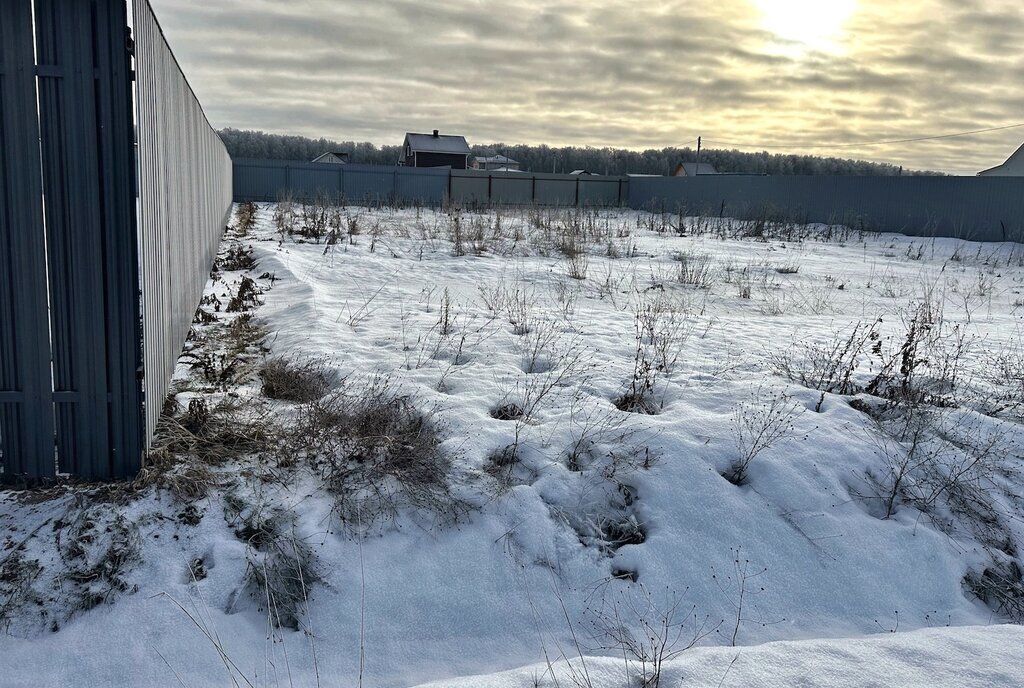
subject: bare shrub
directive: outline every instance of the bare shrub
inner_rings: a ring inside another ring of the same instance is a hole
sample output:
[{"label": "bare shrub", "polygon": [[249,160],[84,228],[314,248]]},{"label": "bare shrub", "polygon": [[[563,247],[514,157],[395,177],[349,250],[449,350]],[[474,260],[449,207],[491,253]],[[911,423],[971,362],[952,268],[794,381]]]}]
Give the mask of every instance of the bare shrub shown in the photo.
[{"label": "bare shrub", "polygon": [[927,403],[935,406],[948,407],[956,405],[955,397],[960,383],[964,357],[970,348],[971,342],[965,330],[958,324],[948,325],[943,317],[941,303],[933,299],[930,293],[909,309],[899,312],[905,333],[897,347],[877,347],[875,351],[880,361],[877,374],[863,389],[869,394],[881,396],[899,404]]},{"label": "bare shrub", "polygon": [[260,611],[266,613],[273,628],[303,629],[301,621],[307,610],[310,587],[321,580],[316,569],[316,557],[311,547],[296,534],[294,516],[278,508],[271,508],[261,503],[251,503],[231,492],[225,499],[225,518],[234,529],[236,536],[246,544],[247,569],[244,586]]},{"label": "bare shrub", "polygon": [[516,377],[510,388],[506,389],[496,409],[492,411],[492,418],[514,420],[514,437],[512,443],[493,452],[486,469],[497,481],[499,493],[511,486],[514,472],[520,461],[519,451],[527,427],[535,421],[542,407],[561,388],[571,383],[578,384],[590,366],[584,359],[585,349],[578,341],[573,341],[561,352],[557,365],[543,373],[529,374]]},{"label": "bare shrub", "polygon": [[811,343],[796,346],[770,355],[770,361],[775,372],[806,387],[823,392],[814,410],[819,413],[827,393],[847,395],[857,393],[859,389],[854,381],[854,374],[861,356],[871,347],[880,347],[879,320],[867,325],[858,321],[847,334],[837,334],[834,339],[824,344]]},{"label": "bare shrub", "polygon": [[574,397],[570,412],[569,424],[571,432],[571,444],[566,453],[566,466],[570,471],[579,472],[589,468],[599,469],[602,479],[615,480],[619,474],[649,469],[656,463],[658,457],[650,450],[650,442],[636,443],[636,437],[642,429],[627,423],[627,418],[610,410],[584,408],[580,397]]},{"label": "bare shrub", "polygon": [[532,289],[524,288],[517,288],[509,298],[506,304],[506,315],[514,334],[522,336],[528,334],[534,328],[534,311],[536,303],[536,296]]},{"label": "bare shrub", "polygon": [[308,403],[320,398],[326,393],[330,382],[330,375],[323,361],[315,359],[305,360],[293,360],[285,358],[275,358],[265,362],[258,373],[262,384],[261,393],[272,399],[302,403]]},{"label": "bare shrub", "polygon": [[511,297],[505,285],[504,279],[495,283],[487,282],[478,286],[478,291],[485,307],[495,318],[505,312],[509,304]]},{"label": "bare shrub", "polygon": [[736,647],[740,632],[744,624],[753,622],[762,626],[773,625],[785,621],[785,619],[770,619],[762,614],[755,616],[751,615],[752,598],[765,592],[763,585],[759,585],[757,580],[768,573],[767,567],[755,567],[750,560],[742,556],[741,548],[730,549],[732,557],[731,571],[720,572],[713,569],[712,577],[723,594],[730,598],[735,614],[728,629],[730,646]]},{"label": "bare shrub", "polygon": [[224,271],[243,271],[252,270],[257,267],[257,263],[253,255],[253,250],[251,246],[244,246],[239,243],[230,247],[218,257],[215,263],[215,268]]},{"label": "bare shrub", "polygon": [[282,241],[286,235],[291,235],[295,233],[296,220],[296,210],[294,201],[290,194],[286,192],[281,192],[278,197],[277,203],[274,210],[273,221]]},{"label": "bare shrub", "polygon": [[971,571],[964,577],[963,582],[965,588],[995,612],[1004,615],[1017,624],[1024,623],[1024,574],[1019,563],[1012,558],[998,563],[994,562],[981,571]]},{"label": "bare shrub", "polygon": [[582,281],[586,279],[589,265],[589,259],[588,255],[585,251],[581,251],[572,255],[567,258],[567,273],[570,278]]},{"label": "bare shrub", "polygon": [[441,447],[442,426],[437,419],[437,409],[420,410],[414,398],[401,392],[388,378],[376,377],[363,388],[347,383],[340,390],[306,406],[300,422],[298,444],[335,498],[334,514],[347,529],[360,536],[394,521],[404,507],[431,513],[442,524],[454,523],[468,508],[453,492],[453,460]]},{"label": "bare shrub", "polygon": [[246,201],[238,204],[235,211],[236,228],[240,236],[245,236],[252,230],[255,225],[259,210],[259,206],[254,202],[250,201]]},{"label": "bare shrub", "polygon": [[[656,387],[661,373],[668,372],[663,366],[668,360],[660,364],[657,359],[658,347],[647,344],[650,337],[654,336],[654,342],[658,341],[654,328],[655,317],[649,304],[638,310],[634,318],[635,340],[632,375],[627,390],[613,402],[618,409],[627,412],[654,415],[661,409],[656,399]],[[666,341],[665,351],[674,365],[675,355],[669,352],[677,350]]]},{"label": "bare shrub", "polygon": [[449,290],[445,287],[440,301],[439,310],[438,332],[443,337],[451,335],[455,330],[456,326],[455,322],[457,317],[450,296]]},{"label": "bare shrub", "polygon": [[757,389],[751,402],[742,404],[735,411],[732,422],[735,435],[737,458],[722,476],[735,485],[743,485],[747,480],[749,467],[756,458],[777,443],[796,434],[794,422],[800,413],[798,405],[787,393]]},{"label": "bare shrub", "polygon": [[623,657],[627,674],[641,688],[659,688],[666,664],[718,631],[723,622],[698,613],[696,605],[685,605],[682,597],[674,592],[666,592],[663,600],[657,597],[642,583],[621,591],[610,600],[605,597],[587,606],[586,617],[590,624],[595,651],[613,652]]},{"label": "bare shrub", "polygon": [[[219,464],[229,459],[244,455],[261,453],[277,446],[281,436],[281,429],[267,417],[262,409],[253,406],[243,407],[235,400],[228,399],[211,406],[204,398],[198,397],[190,401],[187,411],[181,416],[164,416],[157,430],[152,453],[166,452],[169,456],[162,457],[154,469],[161,465],[166,468],[174,467],[175,461],[190,457],[208,464]],[[150,476],[153,480],[158,480],[158,474]],[[204,471],[199,476],[210,475]]]},{"label": "bare shrub", "polygon": [[674,255],[675,260],[679,263],[677,278],[680,283],[703,289],[710,288],[714,283],[715,278],[714,261],[710,254],[682,252]]},{"label": "bare shrub", "polygon": [[[1014,449],[1005,425],[1001,423],[989,428],[991,421],[983,420],[966,411],[951,412],[919,403],[893,405],[878,417],[877,433],[873,435],[884,469],[882,476],[870,476],[882,506],[882,518],[890,518],[900,502],[907,502],[924,513],[934,513],[940,502],[953,498],[962,502],[970,491],[983,491],[992,484],[992,477],[999,468],[999,457],[1014,453]],[[972,514],[961,507],[959,511],[968,516]],[[981,517],[990,521],[982,512]]]},{"label": "bare shrub", "polygon": [[696,320],[692,318],[684,307],[665,297],[663,292],[657,292],[659,297],[646,302],[636,311],[641,332],[659,373],[670,374],[674,371],[685,346],[696,327]]},{"label": "bare shrub", "polygon": [[119,595],[137,590],[127,579],[127,575],[140,561],[141,540],[137,525],[118,512],[112,516],[100,512],[100,507],[93,505],[78,509],[65,520],[57,524],[57,548],[65,567],[59,578],[70,601],[68,616],[114,601]]},{"label": "bare shrub", "polygon": [[239,284],[238,291],[233,295],[228,304],[227,308],[227,312],[239,312],[249,310],[259,304],[258,297],[262,292],[253,279],[247,276],[243,276]]}]

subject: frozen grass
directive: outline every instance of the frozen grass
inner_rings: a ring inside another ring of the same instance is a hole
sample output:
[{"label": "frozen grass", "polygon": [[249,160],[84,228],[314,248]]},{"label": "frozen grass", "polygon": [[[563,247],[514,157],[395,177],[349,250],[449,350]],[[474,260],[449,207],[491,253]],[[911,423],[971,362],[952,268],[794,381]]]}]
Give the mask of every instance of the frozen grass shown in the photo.
[{"label": "frozen grass", "polygon": [[[0,618],[11,633],[0,645],[16,666],[39,666],[40,682],[85,685],[130,678],[139,685],[225,683],[275,685],[354,684],[395,686],[543,661],[538,680],[557,667],[564,685],[608,685],[612,673],[651,686],[684,674],[691,645],[749,645],[768,641],[1023,620],[1021,458],[1024,247],[876,235],[845,228],[760,220],[745,222],[617,210],[450,210],[339,207],[323,201],[240,208],[182,358],[153,464],[135,485],[114,491],[61,490],[42,499],[5,494],[0,517],[12,553],[0,567]],[[101,509],[105,525],[83,557],[60,564],[72,507],[80,501]],[[110,638],[110,658],[96,662],[88,638]],[[76,673],[37,659],[59,648]]]}]

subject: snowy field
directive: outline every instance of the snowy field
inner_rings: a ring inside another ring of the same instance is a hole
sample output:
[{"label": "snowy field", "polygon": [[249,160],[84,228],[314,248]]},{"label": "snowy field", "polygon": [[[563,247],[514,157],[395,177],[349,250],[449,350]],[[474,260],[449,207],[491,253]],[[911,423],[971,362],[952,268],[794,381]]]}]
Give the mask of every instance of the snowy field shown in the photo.
[{"label": "snowy field", "polygon": [[108,489],[56,488],[44,494],[3,493],[0,520],[7,558],[0,569],[0,685],[477,686],[1024,685],[1024,580],[1024,476],[1024,246],[871,234],[835,227],[693,218],[630,211],[436,210],[267,206],[250,216],[243,208],[225,243],[179,369],[154,464],[136,484]]}]

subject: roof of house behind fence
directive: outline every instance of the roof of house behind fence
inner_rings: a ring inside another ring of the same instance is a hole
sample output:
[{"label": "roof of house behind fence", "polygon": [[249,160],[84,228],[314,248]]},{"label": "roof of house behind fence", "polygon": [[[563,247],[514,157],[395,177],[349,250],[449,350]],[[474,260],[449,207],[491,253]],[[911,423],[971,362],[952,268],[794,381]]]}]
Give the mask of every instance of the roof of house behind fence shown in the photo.
[{"label": "roof of house behind fence", "polygon": [[414,133],[406,133],[406,140],[413,152],[425,152],[467,155],[471,153],[469,145],[463,136],[422,134]]},{"label": "roof of house behind fence", "polygon": [[518,164],[518,161],[515,160],[503,155],[488,156],[476,156],[475,159],[478,163],[485,164]]}]

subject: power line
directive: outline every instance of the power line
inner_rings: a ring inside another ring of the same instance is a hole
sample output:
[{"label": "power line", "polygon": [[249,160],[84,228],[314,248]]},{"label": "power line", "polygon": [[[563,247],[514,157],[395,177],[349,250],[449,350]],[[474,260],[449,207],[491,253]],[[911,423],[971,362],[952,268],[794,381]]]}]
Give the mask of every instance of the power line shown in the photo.
[{"label": "power line", "polygon": [[857,148],[865,146],[888,145],[947,139],[1024,127],[1024,123],[1015,124],[939,135],[934,135],[903,139],[850,143],[809,143],[773,144],[759,144],[731,142],[714,139],[705,139],[706,142],[710,143],[748,148],[776,149],[781,148]]}]

